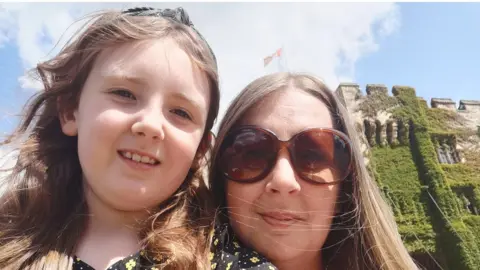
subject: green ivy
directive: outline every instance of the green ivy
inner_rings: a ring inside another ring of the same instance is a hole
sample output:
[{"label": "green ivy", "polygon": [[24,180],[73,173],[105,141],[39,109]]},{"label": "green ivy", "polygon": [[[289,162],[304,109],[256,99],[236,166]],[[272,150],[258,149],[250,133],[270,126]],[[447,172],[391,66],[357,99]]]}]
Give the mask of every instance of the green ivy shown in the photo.
[{"label": "green ivy", "polygon": [[454,112],[443,109],[430,109],[424,100],[418,99],[413,88],[409,87],[393,86],[394,97],[385,97],[379,93],[380,100],[364,102],[360,110],[369,110],[365,115],[375,116],[379,109],[392,112],[393,117],[408,125],[409,131],[409,141],[406,146],[392,147],[372,147],[372,166],[375,176],[380,178],[385,197],[392,207],[399,225],[399,229],[407,247],[412,253],[433,253],[436,258],[445,257],[444,269],[464,269],[469,270],[480,269],[480,238],[478,234],[480,227],[478,217],[471,215],[464,209],[464,205],[457,194],[468,193],[469,198],[473,198],[475,205],[479,204],[480,192],[478,175],[479,169],[468,164],[440,165],[436,153],[436,140],[454,140],[460,136],[472,136],[471,131],[459,127],[464,119]]},{"label": "green ivy", "polygon": [[368,117],[375,118],[378,112],[384,111],[388,111],[395,107],[399,105],[397,99],[388,95],[388,93],[380,92],[373,92],[364,99],[360,104],[358,109],[363,113],[364,117]]},{"label": "green ivy", "polygon": [[440,108],[427,108],[426,114],[430,129],[432,133],[460,133],[465,130],[455,127],[465,124],[465,119],[460,115],[456,112]]},{"label": "green ivy", "polygon": [[480,167],[475,167],[464,164],[442,164],[442,168],[446,176],[448,182],[451,186],[464,185],[476,185],[480,184]]}]

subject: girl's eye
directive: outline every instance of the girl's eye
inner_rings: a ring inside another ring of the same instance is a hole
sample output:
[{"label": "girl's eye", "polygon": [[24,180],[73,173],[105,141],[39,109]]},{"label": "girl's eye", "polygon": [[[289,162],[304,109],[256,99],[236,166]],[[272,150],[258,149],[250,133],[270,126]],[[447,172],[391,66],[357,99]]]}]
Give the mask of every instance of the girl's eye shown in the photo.
[{"label": "girl's eye", "polygon": [[190,120],[192,120],[191,116],[184,110],[180,109],[173,109],[172,112],[178,115],[183,118]]},{"label": "girl's eye", "polygon": [[117,89],[112,91],[113,94],[120,96],[124,98],[135,100],[136,100],[136,98],[129,90],[121,89]]}]

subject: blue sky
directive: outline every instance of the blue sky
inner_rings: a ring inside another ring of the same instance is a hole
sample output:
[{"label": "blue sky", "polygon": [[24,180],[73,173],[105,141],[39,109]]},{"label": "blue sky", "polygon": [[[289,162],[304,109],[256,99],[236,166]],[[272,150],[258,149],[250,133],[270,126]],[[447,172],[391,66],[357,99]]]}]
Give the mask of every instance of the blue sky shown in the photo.
[{"label": "blue sky", "polygon": [[[385,35],[377,34],[374,37],[375,46],[366,44],[367,49],[359,45],[349,52],[359,57],[349,62],[354,71],[346,76],[338,75],[339,81],[352,80],[360,85],[364,92],[365,84],[385,84],[390,90],[393,85],[407,85],[415,87],[418,95],[430,101],[431,97],[448,97],[457,102],[461,99],[480,99],[480,94],[477,87],[480,70],[480,3],[402,3],[387,7],[383,6],[365,16],[380,18],[384,16],[393,16],[396,10],[399,23],[395,30]],[[0,92],[3,96],[0,100],[0,134],[11,131],[16,123],[12,114],[19,113],[24,103],[34,90],[22,89],[18,80],[30,60],[24,57],[29,52],[20,51],[17,38],[4,43],[0,48]],[[222,65],[224,70],[228,69],[230,62],[259,62],[258,67],[264,62],[258,57],[240,57],[222,47],[218,56],[222,74]],[[228,85],[231,77],[228,72],[239,73],[237,70],[225,71],[223,81],[230,88],[240,88],[256,77],[263,75],[262,67],[257,69],[244,69],[241,73],[249,76]],[[211,37],[214,51],[225,44],[231,47],[225,39],[217,42],[213,36],[216,31],[220,31],[217,24],[204,30],[207,37]],[[330,59],[329,48],[336,56],[337,49],[331,47],[337,45],[333,44],[322,49],[326,54],[322,55],[322,59]],[[289,62],[295,62],[294,56],[308,53],[300,49],[294,52],[290,48],[289,55]],[[309,66],[305,70],[320,75],[328,72],[321,68],[316,69]],[[371,31],[375,31],[375,24],[379,19],[370,22]],[[272,43],[279,44],[281,40],[272,35]],[[241,29],[236,29],[238,37],[242,35]],[[296,67],[302,67],[301,61],[297,61]],[[352,28],[360,23],[352,21]],[[56,27],[67,27],[55,22]],[[267,56],[266,49],[259,54]],[[328,35],[328,31],[323,36],[324,42]],[[370,31],[362,30],[360,36]],[[273,53],[275,45],[269,45]],[[329,80],[334,82],[333,85],[338,84],[337,80]],[[250,50],[245,45],[242,50]],[[268,27],[257,24],[255,27]],[[39,38],[49,40],[43,35]],[[360,15],[359,20],[364,21]],[[339,23],[346,20],[338,20]],[[264,35],[268,38],[268,33]]]},{"label": "blue sky", "polygon": [[367,84],[381,83],[388,86],[390,93],[392,85],[408,85],[416,88],[417,95],[426,98],[429,104],[432,97],[451,98],[458,103],[460,99],[480,99],[480,89],[477,89],[480,83],[480,3],[401,3],[400,7],[401,11],[401,26],[396,33],[382,40],[378,51],[363,58],[356,64],[356,82],[363,87]]},{"label": "blue sky", "polygon": [[2,48],[0,48],[0,92],[2,97],[0,100],[0,134],[10,131],[15,128],[18,117],[14,115],[20,114],[23,104],[33,92],[21,89],[16,79],[23,73],[23,68],[19,60],[17,47],[14,44],[8,43]]}]

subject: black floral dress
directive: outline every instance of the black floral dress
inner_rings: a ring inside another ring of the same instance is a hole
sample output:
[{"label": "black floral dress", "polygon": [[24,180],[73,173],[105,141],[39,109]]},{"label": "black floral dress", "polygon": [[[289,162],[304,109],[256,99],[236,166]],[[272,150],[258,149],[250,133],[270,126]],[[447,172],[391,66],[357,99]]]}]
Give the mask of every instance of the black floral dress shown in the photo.
[{"label": "black floral dress", "polygon": [[[228,225],[217,226],[214,232],[212,241],[212,245],[209,257],[212,270],[247,270],[251,269],[262,270],[277,270],[277,268],[261,255],[249,248],[242,246],[233,233]],[[140,251],[117,262],[108,268],[108,270],[161,270],[154,265],[160,264],[161,260],[157,258],[151,259],[147,257],[144,251]],[[80,259],[74,256],[73,270],[96,270]]]},{"label": "black floral dress", "polygon": [[238,240],[229,226],[226,224],[216,228],[213,238],[212,246],[210,256],[211,268],[217,270],[257,269],[262,270],[277,270],[277,268],[264,257],[255,251],[242,245]]},{"label": "black floral dress", "polygon": [[[115,263],[108,268],[108,270],[159,270],[159,267],[155,267],[155,265],[159,264],[162,260],[154,259],[150,259],[145,255],[144,251],[141,251],[129,256]],[[95,270],[95,269],[79,258],[74,256],[73,270]]]}]

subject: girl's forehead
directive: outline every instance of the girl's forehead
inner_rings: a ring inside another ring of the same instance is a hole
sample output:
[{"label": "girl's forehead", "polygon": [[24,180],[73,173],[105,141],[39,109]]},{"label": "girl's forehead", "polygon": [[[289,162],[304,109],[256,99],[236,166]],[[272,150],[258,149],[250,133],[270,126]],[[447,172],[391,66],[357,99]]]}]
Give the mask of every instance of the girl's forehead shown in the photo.
[{"label": "girl's forehead", "polygon": [[189,82],[189,76],[196,80],[206,79],[204,75],[197,66],[193,64],[186,52],[181,49],[176,42],[169,38],[129,42],[118,46],[106,49],[100,54],[94,66],[92,71],[100,73],[103,76],[115,74],[113,75],[148,76],[166,81],[173,79],[179,82]]},{"label": "girl's forehead", "polygon": [[97,68],[99,72],[103,73],[108,72],[125,72],[132,71],[132,69],[150,71],[152,70],[147,68],[153,67],[160,62],[164,63],[174,58],[180,60],[184,60],[179,58],[186,58],[187,62],[191,65],[190,59],[183,50],[181,50],[175,42],[168,38],[134,41],[128,42],[104,49],[97,58],[94,69]]}]

